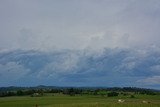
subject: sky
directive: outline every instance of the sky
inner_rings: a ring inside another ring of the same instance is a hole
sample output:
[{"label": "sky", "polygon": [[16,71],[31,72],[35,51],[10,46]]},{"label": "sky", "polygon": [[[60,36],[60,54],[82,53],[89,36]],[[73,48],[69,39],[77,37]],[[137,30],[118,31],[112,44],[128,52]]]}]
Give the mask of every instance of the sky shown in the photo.
[{"label": "sky", "polygon": [[160,29],[160,0],[0,0],[0,86],[9,86],[13,85],[20,86],[50,85],[71,86],[103,86],[110,87],[117,86],[121,87],[126,86],[131,86],[153,88],[160,89]]}]

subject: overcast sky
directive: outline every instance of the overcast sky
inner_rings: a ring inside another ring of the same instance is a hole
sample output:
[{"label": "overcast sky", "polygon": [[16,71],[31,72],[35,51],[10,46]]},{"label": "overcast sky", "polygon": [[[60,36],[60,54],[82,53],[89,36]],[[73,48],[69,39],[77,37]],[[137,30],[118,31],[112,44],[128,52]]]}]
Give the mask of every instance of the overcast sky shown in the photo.
[{"label": "overcast sky", "polygon": [[43,84],[46,85],[81,86],[133,86],[155,88],[160,89],[160,12],[160,0],[0,0],[0,86],[8,86],[12,85],[21,86],[30,86]]},{"label": "overcast sky", "polygon": [[0,0],[0,50],[21,49],[36,49],[40,50],[63,49],[101,49],[105,47],[113,48],[118,47],[124,48],[149,46],[153,44],[157,46],[160,45],[160,29],[160,0]]}]

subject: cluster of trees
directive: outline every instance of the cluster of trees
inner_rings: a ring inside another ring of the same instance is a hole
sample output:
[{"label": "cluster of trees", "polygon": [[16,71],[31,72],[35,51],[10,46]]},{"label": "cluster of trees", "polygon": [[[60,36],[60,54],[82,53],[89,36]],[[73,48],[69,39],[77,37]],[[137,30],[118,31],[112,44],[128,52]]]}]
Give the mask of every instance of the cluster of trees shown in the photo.
[{"label": "cluster of trees", "polygon": [[59,93],[72,96],[79,95],[98,95],[111,97],[113,96],[117,96],[120,94],[117,92],[113,91],[109,92],[105,90],[86,90],[71,88],[69,88],[67,89],[60,90],[56,89],[47,90],[45,89],[46,90],[41,89],[35,90],[24,90],[12,91],[8,91],[0,92],[0,97],[15,96],[22,96],[29,95],[33,97],[36,96],[43,96],[45,92],[46,93],[53,93],[53,94],[57,93],[61,94]]},{"label": "cluster of trees", "polygon": [[[31,88],[18,88],[18,91],[17,88],[15,90],[11,90],[9,87],[9,90],[3,88],[3,89],[4,90],[0,89],[0,97],[13,96],[22,96],[26,95],[35,96],[43,96],[45,92],[46,93],[59,93],[72,96],[79,95],[98,95],[111,97],[114,96],[118,96],[120,94],[125,96],[129,95],[128,92],[131,92],[135,94],[140,94],[153,95],[160,94],[160,92],[158,91],[151,90],[147,89],[131,88],[132,87],[124,88],[73,88],[69,87],[57,88],[46,87],[42,86],[44,87],[39,88],[41,87]],[[131,94],[131,98],[134,98],[133,94],[132,96]]]},{"label": "cluster of trees", "polygon": [[0,97],[14,96],[20,96],[29,95],[33,95],[35,93],[40,93],[38,94],[43,95],[44,91],[41,89],[37,89],[39,90],[24,90],[10,91],[0,91]]}]

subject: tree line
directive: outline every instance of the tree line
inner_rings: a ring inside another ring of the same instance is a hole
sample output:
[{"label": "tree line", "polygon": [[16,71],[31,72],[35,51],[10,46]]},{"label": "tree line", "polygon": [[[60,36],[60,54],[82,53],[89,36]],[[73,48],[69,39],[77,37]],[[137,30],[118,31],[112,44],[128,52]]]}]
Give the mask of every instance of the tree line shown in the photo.
[{"label": "tree line", "polygon": [[[0,97],[15,96],[22,96],[29,95],[33,97],[36,96],[43,96],[45,92],[46,93],[51,93],[55,94],[56,93],[68,95],[72,96],[79,95],[95,95],[106,96],[110,97],[117,96],[120,94],[125,95],[123,96],[131,95],[127,92],[131,92],[135,94],[142,94],[151,95],[155,95],[159,94],[160,96],[160,92],[156,90],[145,89],[129,87],[119,88],[116,87],[112,88],[83,88],[85,87],[81,88],[70,87],[56,88],[50,88],[52,87],[48,88],[44,87],[32,88],[34,87],[30,88],[26,88],[22,87],[24,88],[18,88],[14,89],[14,87],[11,91],[11,89],[8,90],[3,88],[3,89],[4,90],[0,89]],[[132,94],[131,97],[134,97]]]}]

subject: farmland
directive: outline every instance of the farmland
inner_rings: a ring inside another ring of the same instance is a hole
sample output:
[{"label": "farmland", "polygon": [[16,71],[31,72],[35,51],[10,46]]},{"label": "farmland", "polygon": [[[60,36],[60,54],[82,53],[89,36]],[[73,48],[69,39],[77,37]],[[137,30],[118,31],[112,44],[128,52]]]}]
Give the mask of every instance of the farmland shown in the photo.
[{"label": "farmland", "polygon": [[[39,107],[160,107],[160,96],[158,95],[135,95],[135,98],[131,98],[128,96],[123,96],[111,97],[95,95],[77,95],[73,96],[60,94],[55,94],[50,93],[46,94],[43,94],[45,95],[40,97],[22,96],[3,97],[0,98],[0,107],[36,107],[37,104],[38,106]],[[118,103],[118,99],[123,99],[126,101],[122,103]],[[150,103],[143,103],[143,101],[146,101]]]}]

